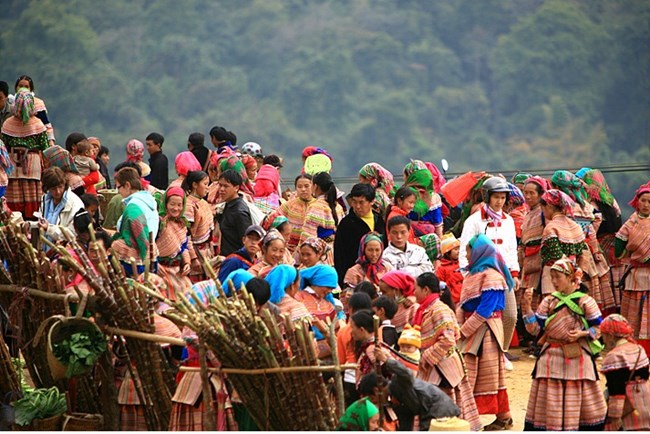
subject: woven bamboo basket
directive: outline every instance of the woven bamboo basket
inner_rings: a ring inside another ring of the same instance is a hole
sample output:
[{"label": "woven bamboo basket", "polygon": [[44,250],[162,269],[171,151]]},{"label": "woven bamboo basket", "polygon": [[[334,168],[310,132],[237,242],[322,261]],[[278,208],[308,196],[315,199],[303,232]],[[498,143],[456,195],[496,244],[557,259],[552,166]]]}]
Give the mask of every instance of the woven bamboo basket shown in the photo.
[{"label": "woven bamboo basket", "polygon": [[[74,333],[92,329],[96,329],[100,332],[96,324],[89,320],[84,318],[64,318],[66,319],[56,321],[50,328],[48,332],[47,343],[47,360],[54,380],[66,378],[66,374],[67,366],[57,359],[53,352],[53,345],[65,339]],[[90,367],[86,372],[90,370]]]},{"label": "woven bamboo basket", "polygon": [[34,419],[30,425],[21,426],[14,424],[13,429],[15,431],[60,431],[61,429],[62,415],[58,415],[47,418],[41,419]]},{"label": "woven bamboo basket", "polygon": [[102,414],[73,413],[65,413],[63,417],[62,431],[97,431],[102,430],[104,421]]}]

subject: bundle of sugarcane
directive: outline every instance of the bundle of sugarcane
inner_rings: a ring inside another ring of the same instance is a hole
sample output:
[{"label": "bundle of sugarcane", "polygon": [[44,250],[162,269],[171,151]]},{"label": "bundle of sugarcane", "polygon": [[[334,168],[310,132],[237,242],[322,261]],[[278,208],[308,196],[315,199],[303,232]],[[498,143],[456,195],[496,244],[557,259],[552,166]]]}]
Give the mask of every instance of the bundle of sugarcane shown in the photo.
[{"label": "bundle of sugarcane", "polygon": [[12,362],[11,356],[6,345],[1,333],[0,334],[0,403],[8,396],[19,397],[21,390],[21,385]]},{"label": "bundle of sugarcane", "polygon": [[[220,298],[210,297],[209,304],[203,304],[192,292],[193,304],[181,293],[177,302],[173,303],[176,311],[165,314],[171,319],[187,326],[196,332],[201,342],[217,355],[222,368],[227,368],[228,378],[259,428],[265,430],[330,430],[335,428],[337,423],[334,406],[318,366],[313,337],[307,322],[294,323],[284,316],[279,319],[267,310],[263,310],[260,317],[253,299],[243,286],[232,298],[227,298],[217,281]],[[305,367],[301,372],[293,372],[290,368]],[[262,369],[272,369],[274,373],[258,372]]]}]

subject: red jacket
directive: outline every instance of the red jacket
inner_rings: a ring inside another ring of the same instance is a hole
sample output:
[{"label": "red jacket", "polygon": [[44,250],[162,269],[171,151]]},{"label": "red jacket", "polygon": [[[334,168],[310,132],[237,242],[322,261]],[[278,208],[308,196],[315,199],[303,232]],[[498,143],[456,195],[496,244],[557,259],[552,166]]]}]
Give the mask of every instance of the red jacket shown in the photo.
[{"label": "red jacket", "polygon": [[445,258],[441,259],[439,264],[435,271],[437,276],[440,280],[445,282],[451,291],[452,299],[456,304],[459,303],[463,281],[463,276],[459,269],[459,260],[453,261]]}]

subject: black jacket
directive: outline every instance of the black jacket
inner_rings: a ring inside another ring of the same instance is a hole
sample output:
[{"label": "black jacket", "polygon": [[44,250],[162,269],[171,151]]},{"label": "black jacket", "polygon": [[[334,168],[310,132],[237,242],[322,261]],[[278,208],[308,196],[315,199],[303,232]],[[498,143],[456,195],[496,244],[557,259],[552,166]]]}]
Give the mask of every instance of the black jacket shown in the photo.
[{"label": "black jacket", "polygon": [[99,166],[99,171],[101,175],[105,178],[105,188],[107,189],[111,189],[111,178],[109,174],[108,168],[105,164],[101,159],[97,158],[95,161]]},{"label": "black jacket", "polygon": [[[345,274],[349,268],[353,266],[358,258],[358,251],[361,238],[370,231],[368,225],[359,217],[355,213],[353,209],[350,209],[349,213],[340,221],[336,231],[334,246],[334,260],[335,268],[338,274],[339,284],[343,288]],[[374,220],[374,230],[383,236],[385,225],[383,219],[379,214],[373,212]]]},{"label": "black jacket", "polygon": [[149,159],[149,164],[151,169],[150,180],[151,185],[161,190],[166,190],[169,184],[169,178],[168,169],[169,171],[168,161],[167,157],[161,152],[155,152]]},{"label": "black jacket", "polygon": [[252,223],[250,212],[248,206],[241,197],[239,197],[226,203],[222,214],[217,214],[217,222],[219,223],[221,234],[221,240],[220,255],[226,256],[234,252],[243,247],[242,239],[246,230]]}]

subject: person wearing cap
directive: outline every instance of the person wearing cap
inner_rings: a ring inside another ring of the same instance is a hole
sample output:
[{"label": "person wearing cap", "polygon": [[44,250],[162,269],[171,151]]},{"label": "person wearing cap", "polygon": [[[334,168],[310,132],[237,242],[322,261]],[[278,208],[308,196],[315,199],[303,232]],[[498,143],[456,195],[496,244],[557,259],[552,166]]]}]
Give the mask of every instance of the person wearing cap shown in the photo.
[{"label": "person wearing cap", "polygon": [[419,363],[421,355],[420,353],[421,339],[420,326],[418,325],[413,326],[409,324],[407,324],[400,335],[398,342],[400,354],[414,361]]},{"label": "person wearing cap", "polygon": [[600,326],[603,341],[608,352],[603,359],[601,371],[605,376],[607,381],[607,399],[608,409],[605,430],[612,431],[617,431],[621,429],[628,431],[650,430],[650,384],[648,383],[650,362],[644,348],[634,341],[633,336],[634,331],[625,317],[618,314],[612,314],[605,318]]},{"label": "person wearing cap", "polygon": [[245,231],[242,241],[243,247],[227,256],[223,261],[219,270],[218,278],[220,282],[224,282],[226,277],[233,271],[238,269],[249,270],[257,260],[257,256],[260,250],[260,242],[266,233],[262,227],[258,225],[250,225]]},{"label": "person wearing cap", "polygon": [[460,250],[460,242],[451,232],[444,235],[441,241],[441,249],[442,257],[435,271],[436,275],[441,281],[445,283],[450,290],[451,296],[454,303],[459,303],[461,291],[464,277],[460,270],[458,258]]}]

